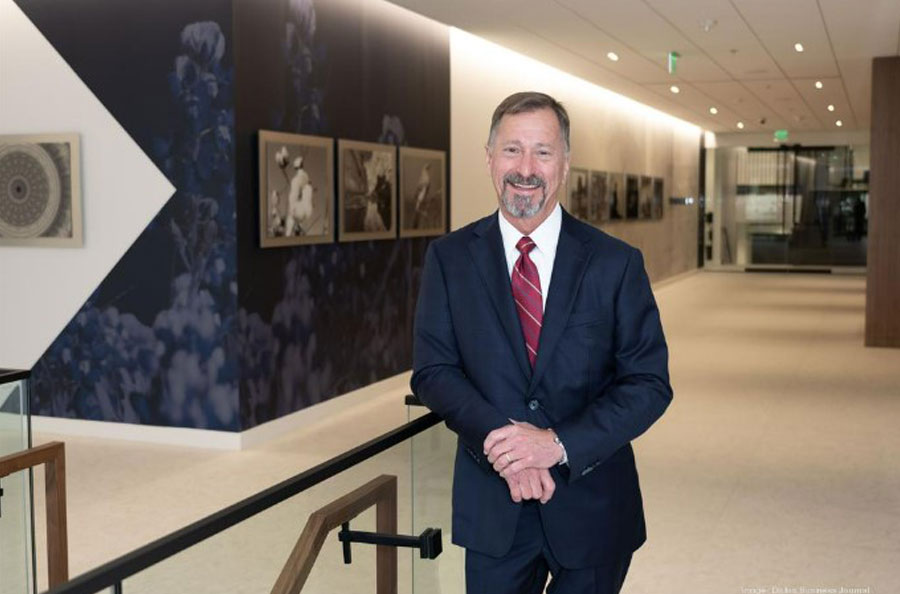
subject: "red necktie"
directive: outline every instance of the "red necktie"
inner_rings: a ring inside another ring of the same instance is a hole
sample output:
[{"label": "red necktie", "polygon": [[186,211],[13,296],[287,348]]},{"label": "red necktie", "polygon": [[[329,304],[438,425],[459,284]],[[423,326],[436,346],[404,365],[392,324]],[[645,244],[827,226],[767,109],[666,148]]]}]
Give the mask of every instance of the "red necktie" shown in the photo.
[{"label": "red necktie", "polygon": [[525,236],[520,239],[516,245],[517,249],[521,254],[514,266],[511,280],[512,290],[524,337],[529,360],[533,368],[536,359],[542,322],[542,315],[543,307],[540,281],[537,268],[528,255],[536,245],[530,237]]}]

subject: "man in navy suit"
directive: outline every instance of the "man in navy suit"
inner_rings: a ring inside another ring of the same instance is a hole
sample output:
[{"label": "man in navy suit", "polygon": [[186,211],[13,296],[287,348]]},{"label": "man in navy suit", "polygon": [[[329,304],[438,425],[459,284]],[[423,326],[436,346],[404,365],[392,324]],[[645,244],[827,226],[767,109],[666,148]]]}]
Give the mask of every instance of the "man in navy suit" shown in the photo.
[{"label": "man in navy suit", "polygon": [[466,578],[468,594],[528,594],[542,592],[550,573],[549,593],[619,593],[634,551],[646,540],[642,502],[631,442],[661,416],[673,397],[667,370],[667,349],[658,313],[639,251],[570,216],[558,205],[557,194],[564,186],[569,167],[569,118],[563,106],[547,94],[528,92],[510,95],[494,111],[487,148],[487,165],[499,200],[499,211],[431,243],[427,254],[415,320],[413,392],[459,436],[453,488],[453,542],[466,548]]}]

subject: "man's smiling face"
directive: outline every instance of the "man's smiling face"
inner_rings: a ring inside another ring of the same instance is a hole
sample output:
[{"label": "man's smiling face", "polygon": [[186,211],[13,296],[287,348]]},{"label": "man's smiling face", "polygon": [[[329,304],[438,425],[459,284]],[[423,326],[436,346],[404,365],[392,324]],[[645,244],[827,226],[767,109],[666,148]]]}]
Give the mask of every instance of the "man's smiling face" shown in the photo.
[{"label": "man's smiling face", "polygon": [[569,166],[568,157],[558,120],[553,110],[547,108],[504,116],[497,125],[493,139],[487,147],[487,163],[501,208],[509,220],[515,224],[516,219],[537,223],[527,227],[533,228],[542,222],[556,205],[558,191],[565,182]]}]

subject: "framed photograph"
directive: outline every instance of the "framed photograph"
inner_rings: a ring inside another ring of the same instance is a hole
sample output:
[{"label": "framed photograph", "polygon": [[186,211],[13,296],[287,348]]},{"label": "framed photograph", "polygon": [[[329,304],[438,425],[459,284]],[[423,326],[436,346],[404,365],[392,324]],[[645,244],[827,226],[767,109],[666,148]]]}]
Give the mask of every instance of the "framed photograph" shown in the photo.
[{"label": "framed photograph", "polygon": [[626,183],[625,188],[625,199],[626,203],[625,207],[626,215],[626,219],[632,220],[638,218],[639,206],[639,179],[637,175],[629,174],[625,176]]},{"label": "framed photograph", "polygon": [[589,202],[588,189],[589,173],[587,169],[574,168],[570,168],[567,186],[567,197],[569,213],[575,217],[583,221],[589,221]]},{"label": "framed photograph", "polygon": [[399,237],[413,237],[441,235],[446,231],[446,153],[442,151],[403,147],[399,148]]},{"label": "framed photograph", "polygon": [[653,178],[652,209],[652,219],[663,219],[664,186],[664,178]]},{"label": "framed photograph", "polygon": [[625,208],[625,179],[623,173],[611,173],[608,174],[607,187],[607,200],[609,207],[610,220],[620,220],[625,218],[626,209]]},{"label": "framed photograph", "polygon": [[260,228],[260,246],[264,248],[309,244],[334,243],[333,214],[334,195],[333,172],[333,140],[327,138],[260,130],[259,135],[259,162],[260,184],[259,198]]},{"label": "framed photograph", "polygon": [[339,240],[343,242],[376,239],[391,239],[397,236],[397,225],[396,150],[396,146],[338,139],[339,213]]},{"label": "framed photograph", "polygon": [[652,207],[653,179],[648,176],[641,176],[640,180],[639,197],[639,219],[648,219],[652,218]]},{"label": "framed photograph", "polygon": [[83,224],[81,194],[79,135],[72,133],[60,134],[18,135],[0,135],[0,245],[67,247],[81,247],[83,243]]},{"label": "framed photograph", "polygon": [[608,221],[610,217],[609,206],[607,194],[608,173],[600,171],[591,171],[589,182],[589,222],[596,224]]}]

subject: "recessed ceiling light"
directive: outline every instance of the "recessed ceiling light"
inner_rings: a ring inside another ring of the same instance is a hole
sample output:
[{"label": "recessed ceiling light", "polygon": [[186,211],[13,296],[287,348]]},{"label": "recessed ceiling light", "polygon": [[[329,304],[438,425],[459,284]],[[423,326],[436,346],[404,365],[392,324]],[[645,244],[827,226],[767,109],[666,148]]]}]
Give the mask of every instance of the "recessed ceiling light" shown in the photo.
[{"label": "recessed ceiling light", "polygon": [[737,128],[740,129],[744,129],[744,123],[739,121],[738,123],[737,121]]},{"label": "recessed ceiling light", "polygon": [[827,110],[831,112],[832,112],[835,110],[835,106],[833,104],[829,104],[827,107]]},{"label": "recessed ceiling light", "polygon": [[718,112],[717,108],[713,106],[709,108],[709,112],[714,115],[716,115]]},{"label": "recessed ceiling light", "polygon": [[823,84],[822,81],[818,81],[818,79],[815,83],[815,88],[817,89],[821,89],[823,88]]},{"label": "recessed ceiling light", "polygon": [[713,19],[706,18],[699,21],[699,24],[701,28],[705,33],[709,33],[717,24],[717,20]]},{"label": "recessed ceiling light", "polygon": [[804,51],[804,48],[802,44],[802,43],[798,43],[800,42],[794,44],[794,48],[798,53]]},{"label": "recessed ceiling light", "polygon": [[614,52],[611,51],[607,53],[607,58],[610,60],[615,62],[619,60],[619,55]]},{"label": "recessed ceiling light", "polygon": [[841,127],[843,124],[842,120],[837,120],[835,123],[835,124],[837,127]]},{"label": "recessed ceiling light", "polygon": [[674,85],[670,86],[670,91],[675,94],[678,94],[680,91],[679,87],[677,85]]}]

